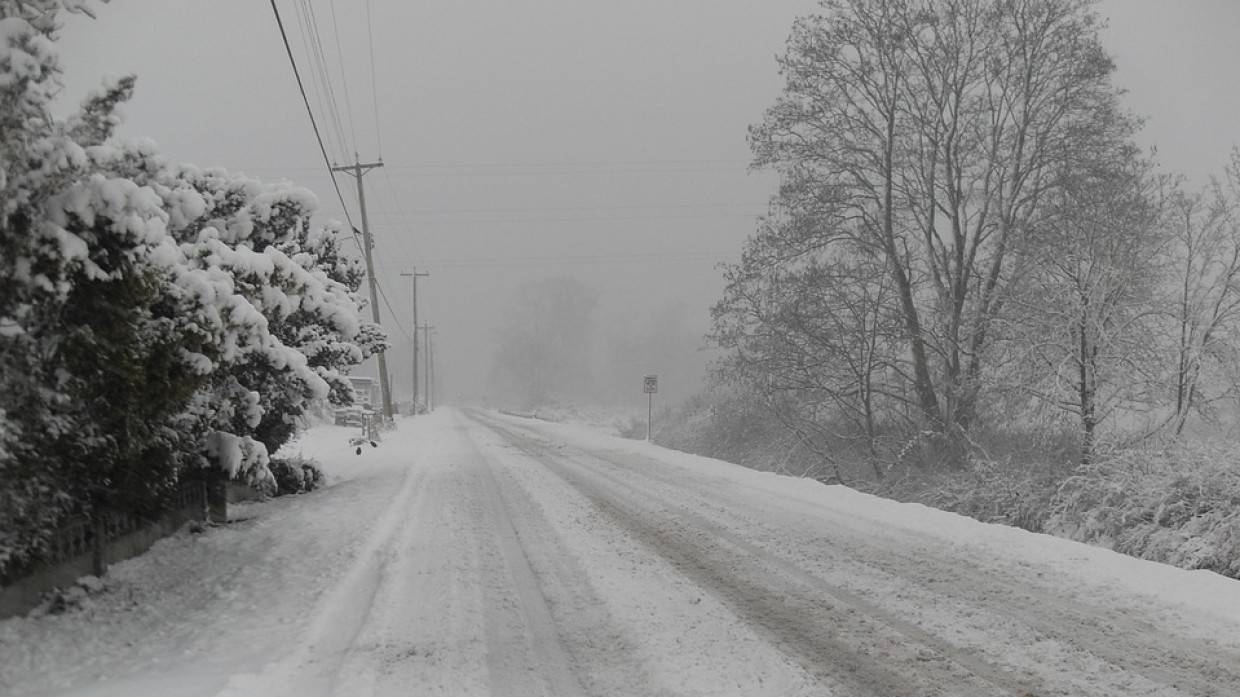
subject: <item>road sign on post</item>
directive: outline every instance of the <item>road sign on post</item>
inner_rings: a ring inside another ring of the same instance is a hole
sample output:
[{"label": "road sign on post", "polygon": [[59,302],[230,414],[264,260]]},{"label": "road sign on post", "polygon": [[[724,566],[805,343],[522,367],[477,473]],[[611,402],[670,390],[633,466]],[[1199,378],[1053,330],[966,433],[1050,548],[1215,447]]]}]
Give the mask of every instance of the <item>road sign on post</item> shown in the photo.
[{"label": "road sign on post", "polygon": [[645,375],[644,380],[643,391],[648,394],[653,394],[658,392],[658,375]]},{"label": "road sign on post", "polygon": [[643,392],[648,395],[648,419],[646,440],[651,442],[652,426],[652,408],[653,394],[658,392],[658,375],[645,375],[643,382]]}]

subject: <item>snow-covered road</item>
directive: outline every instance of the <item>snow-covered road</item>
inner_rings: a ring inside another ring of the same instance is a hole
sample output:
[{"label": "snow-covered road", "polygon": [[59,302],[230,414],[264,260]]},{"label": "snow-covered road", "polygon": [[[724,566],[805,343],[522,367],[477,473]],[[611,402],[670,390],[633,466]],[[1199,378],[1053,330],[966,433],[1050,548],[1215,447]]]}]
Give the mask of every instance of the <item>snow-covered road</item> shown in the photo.
[{"label": "snow-covered road", "polygon": [[302,449],[322,459],[337,483],[322,492],[243,507],[237,524],[163,541],[146,556],[114,567],[108,590],[83,611],[53,617],[0,621],[0,694],[247,696],[284,695],[855,695],[859,696],[1240,695],[1240,584],[1205,572],[1187,572],[1064,541],[805,481],[762,473],[575,428],[484,413],[444,410],[407,422],[378,449],[352,455],[342,429],[324,427],[307,434]]}]

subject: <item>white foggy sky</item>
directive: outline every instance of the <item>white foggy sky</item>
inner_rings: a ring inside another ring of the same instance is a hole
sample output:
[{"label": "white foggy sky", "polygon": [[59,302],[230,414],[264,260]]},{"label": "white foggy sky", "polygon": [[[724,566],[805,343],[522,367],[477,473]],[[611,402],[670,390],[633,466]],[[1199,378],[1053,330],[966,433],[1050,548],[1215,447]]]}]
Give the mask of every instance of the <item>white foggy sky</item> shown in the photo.
[{"label": "white foggy sky", "polygon": [[[335,0],[348,88],[357,150],[364,162],[382,157],[387,166],[365,177],[381,283],[405,327],[409,327],[409,284],[398,275],[415,264],[433,275],[419,283],[421,318],[438,326],[437,359],[448,393],[477,394],[491,362],[493,331],[512,291],[521,281],[560,273],[573,275],[602,291],[601,320],[635,322],[676,301],[699,309],[701,330],[722,287],[716,262],[735,259],[774,185],[771,175],[747,173],[746,129],[777,96],[781,83],[774,63],[795,17],[815,10],[813,0],[537,0],[472,2],[461,0],[371,0],[382,150],[375,136],[364,0]],[[138,74],[137,96],[125,109],[124,135],[152,137],[170,159],[239,170],[265,179],[291,179],[315,191],[328,214],[341,218],[267,2],[255,0],[115,0],[99,8],[98,20],[70,19],[60,43],[67,72],[65,100],[75,103],[106,74]],[[1240,135],[1240,42],[1240,3],[1233,0],[1108,0],[1099,6],[1111,25],[1105,35],[1133,110],[1147,117],[1145,144],[1158,144],[1161,162],[1198,180],[1220,169]],[[313,0],[331,71],[338,69],[329,1]],[[309,68],[292,0],[278,2],[304,77]],[[382,310],[397,346],[391,361],[398,391],[408,390],[408,349]],[[342,152],[311,95],[334,160],[352,160],[352,152]],[[339,179],[356,219],[352,179]],[[341,111],[347,110],[338,75],[334,86]],[[640,376],[634,376],[633,403],[641,403]]]}]

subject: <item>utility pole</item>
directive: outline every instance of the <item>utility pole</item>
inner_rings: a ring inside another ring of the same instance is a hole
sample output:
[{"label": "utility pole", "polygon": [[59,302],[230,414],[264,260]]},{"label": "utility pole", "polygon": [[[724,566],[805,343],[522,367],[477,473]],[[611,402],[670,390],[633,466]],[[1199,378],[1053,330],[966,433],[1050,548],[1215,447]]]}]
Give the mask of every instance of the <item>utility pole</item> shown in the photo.
[{"label": "utility pole", "polygon": [[[356,178],[362,229],[364,258],[366,263],[373,322],[381,324],[378,301],[377,282],[374,268],[372,250],[374,244],[368,225],[363,182],[363,176],[366,172],[383,166],[383,162],[360,163],[355,153],[355,163],[351,165],[333,166],[330,170],[344,172]],[[385,352],[378,352],[377,359],[384,415],[388,419],[392,419],[393,413],[391,395],[386,363]]]},{"label": "utility pole", "polygon": [[414,415],[417,413],[419,387],[418,372],[419,367],[418,354],[418,316],[417,283],[419,277],[429,277],[429,272],[417,272],[415,267],[412,272],[402,272],[400,276],[412,278],[412,298],[413,308],[412,315],[414,331],[412,358],[412,395]]},{"label": "utility pole", "polygon": [[436,374],[434,364],[434,345],[433,336],[429,339],[428,350],[428,354],[427,358],[429,366],[430,377],[427,385],[428,397],[428,404],[432,398],[437,398]]},{"label": "utility pole", "polygon": [[432,359],[431,352],[431,330],[435,328],[427,323],[421,326],[427,350],[427,358],[424,362],[425,376],[424,374],[427,409],[428,413],[432,408],[431,371]]}]

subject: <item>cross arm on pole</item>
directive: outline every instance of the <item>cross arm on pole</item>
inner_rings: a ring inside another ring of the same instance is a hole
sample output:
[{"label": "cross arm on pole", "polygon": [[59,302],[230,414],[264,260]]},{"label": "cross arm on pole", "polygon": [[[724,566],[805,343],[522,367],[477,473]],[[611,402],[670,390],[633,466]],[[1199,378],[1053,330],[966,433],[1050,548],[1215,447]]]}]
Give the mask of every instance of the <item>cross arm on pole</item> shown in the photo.
[{"label": "cross arm on pole", "polygon": [[334,172],[345,172],[356,177],[360,177],[371,170],[382,167],[385,165],[381,160],[368,163],[355,162],[354,164],[333,166],[329,169]]}]

